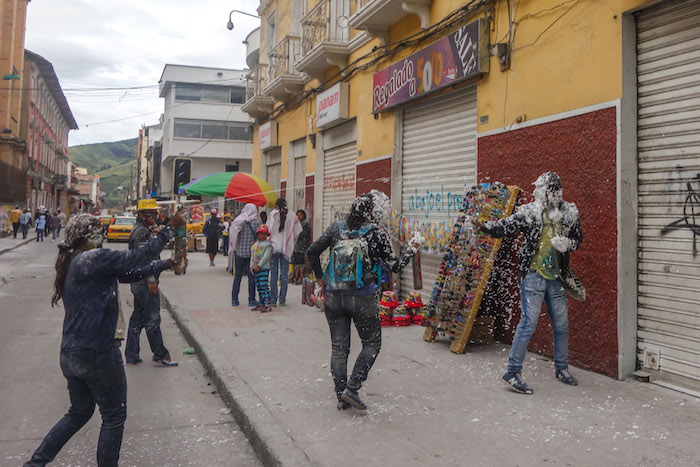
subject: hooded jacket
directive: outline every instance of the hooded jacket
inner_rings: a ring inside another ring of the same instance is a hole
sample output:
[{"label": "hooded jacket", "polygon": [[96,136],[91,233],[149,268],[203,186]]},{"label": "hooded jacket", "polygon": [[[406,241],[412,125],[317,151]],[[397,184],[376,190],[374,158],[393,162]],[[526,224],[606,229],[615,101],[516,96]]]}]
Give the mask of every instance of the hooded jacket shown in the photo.
[{"label": "hooded jacket", "polygon": [[[525,237],[520,251],[519,265],[519,280],[522,281],[528,273],[541,236],[544,224],[544,205],[536,201],[519,207],[515,213],[505,219],[484,223],[481,230],[495,238],[500,238],[522,232]],[[578,210],[574,203],[562,202],[560,206],[562,229],[561,236],[571,239],[570,250],[562,254],[562,263],[559,267],[566,268],[569,263],[569,251],[576,251],[583,239],[582,229]]]}]

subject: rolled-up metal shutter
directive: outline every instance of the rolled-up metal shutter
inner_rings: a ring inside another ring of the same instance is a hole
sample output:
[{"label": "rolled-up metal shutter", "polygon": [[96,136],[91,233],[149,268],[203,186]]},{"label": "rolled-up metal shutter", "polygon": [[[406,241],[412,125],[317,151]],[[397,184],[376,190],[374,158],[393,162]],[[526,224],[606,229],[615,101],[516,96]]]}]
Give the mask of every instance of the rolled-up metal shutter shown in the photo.
[{"label": "rolled-up metal shutter", "polygon": [[305,209],[305,197],[306,189],[305,185],[306,165],[306,156],[302,157],[299,157],[294,160],[294,210],[297,211],[301,209]]},{"label": "rolled-up metal shutter", "polygon": [[676,0],[662,3],[637,13],[638,149],[638,367],[659,371],[659,376],[674,379],[682,377],[700,381],[700,238],[700,95],[700,0]]},{"label": "rolled-up metal shutter", "polygon": [[[468,189],[476,183],[476,86],[466,88],[405,109],[403,115],[402,158],[402,214],[407,217],[428,221],[438,221],[457,217],[461,206],[459,200],[448,207],[448,194],[454,198],[461,200]],[[435,281],[443,255],[422,253],[423,288],[421,294],[424,300],[428,299]],[[402,295],[413,289],[413,274],[410,264],[401,276],[401,289]],[[416,197],[429,196],[428,192],[440,195],[440,206],[434,197],[432,202],[416,203]]]},{"label": "rolled-up metal shutter", "polygon": [[272,188],[275,192],[276,196],[279,197],[280,195],[281,169],[281,163],[274,163],[267,166],[267,181]]},{"label": "rolled-up metal shutter", "polygon": [[323,197],[323,221],[322,226],[324,231],[335,221],[346,218],[351,205],[355,198],[355,174],[356,152],[356,143],[352,142],[330,149],[325,150]]}]

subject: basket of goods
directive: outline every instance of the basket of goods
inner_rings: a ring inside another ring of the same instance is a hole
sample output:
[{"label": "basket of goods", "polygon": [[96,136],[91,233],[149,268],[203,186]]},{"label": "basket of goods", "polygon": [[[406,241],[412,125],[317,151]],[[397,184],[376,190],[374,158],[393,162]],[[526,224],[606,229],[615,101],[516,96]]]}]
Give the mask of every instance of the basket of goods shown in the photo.
[{"label": "basket of goods", "polygon": [[424,305],[422,301],[421,295],[415,291],[411,291],[408,296],[404,302],[404,306],[409,309],[412,314],[412,320],[413,324],[425,325],[424,320],[426,319],[426,315],[424,309]]},{"label": "basket of goods", "polygon": [[387,326],[391,325],[392,320],[393,312],[398,306],[399,304],[394,292],[390,291],[384,291],[380,299],[379,306],[379,310],[380,320],[381,326]]}]

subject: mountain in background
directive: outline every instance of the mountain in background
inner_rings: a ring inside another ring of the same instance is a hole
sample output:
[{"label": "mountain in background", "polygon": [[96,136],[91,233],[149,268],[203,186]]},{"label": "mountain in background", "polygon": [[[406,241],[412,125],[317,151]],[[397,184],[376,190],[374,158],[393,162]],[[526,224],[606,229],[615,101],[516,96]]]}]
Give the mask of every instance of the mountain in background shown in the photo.
[{"label": "mountain in background", "polygon": [[136,172],[136,158],[138,139],[134,138],[126,140],[111,142],[88,144],[69,147],[69,159],[78,166],[86,168],[92,174],[100,175],[100,190],[106,193],[104,208],[121,206],[128,189],[132,174]]}]

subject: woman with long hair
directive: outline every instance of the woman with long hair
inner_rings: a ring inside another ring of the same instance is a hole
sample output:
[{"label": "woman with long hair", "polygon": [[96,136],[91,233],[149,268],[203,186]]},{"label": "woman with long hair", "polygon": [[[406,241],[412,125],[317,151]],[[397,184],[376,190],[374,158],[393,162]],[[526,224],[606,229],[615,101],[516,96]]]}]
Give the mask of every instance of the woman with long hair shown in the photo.
[{"label": "woman with long hair", "polygon": [[119,309],[118,282],[133,282],[173,267],[171,261],[155,260],[170,238],[174,237],[174,230],[185,226],[185,221],[179,214],[172,217],[168,228],[163,229],[142,248],[126,251],[101,248],[104,238],[103,228],[98,218],[88,214],[80,214],[70,219],[65,230],[65,240],[58,245],[59,251],[55,266],[56,274],[52,306],[62,301],[65,311],[60,357],[61,370],[67,381],[71,405],[67,414],[51,429],[25,466],[43,466],[52,461],[65,444],[92,416],[97,404],[103,417],[97,450],[98,466],[117,466],[126,414],[126,376],[119,346],[122,341],[115,339]]},{"label": "woman with long hair", "polygon": [[[309,247],[307,254],[321,290],[325,293],[325,314],[329,325],[332,345],[331,369],[338,401],[337,410],[345,410],[352,406],[361,410],[366,410],[366,406],[360,398],[358,392],[366,378],[380,350],[381,344],[381,330],[378,305],[379,282],[378,265],[384,262],[392,272],[397,272],[406,266],[424,240],[417,232],[409,242],[407,253],[398,258],[394,255],[388,234],[377,225],[388,215],[390,204],[388,196],[374,189],[369,194],[362,195],[355,200],[346,219],[334,223]],[[362,349],[357,358],[350,379],[347,373],[347,362],[350,349],[351,321],[355,325],[362,343]],[[319,257],[327,249],[331,250],[329,265],[324,275]],[[354,263],[359,256],[363,259],[361,268]]]},{"label": "woman with long hair", "polygon": [[296,213],[298,219],[302,228],[301,234],[297,238],[292,256],[292,262],[294,270],[294,281],[296,285],[301,284],[303,278],[310,270],[306,256],[306,251],[311,243],[311,229],[305,211],[300,209]]},{"label": "woman with long hair", "polygon": [[[288,211],[287,203],[284,198],[278,198],[275,204],[275,208],[270,214],[267,224],[270,231],[270,239],[273,249],[273,254],[271,262],[271,270],[270,281],[271,291],[270,295],[271,299],[271,305],[275,306],[279,300],[279,305],[283,307],[286,303],[286,297],[288,285],[289,264],[296,240],[302,230],[299,220],[296,215]],[[280,286],[279,291],[279,296],[277,287],[278,277]]]}]

